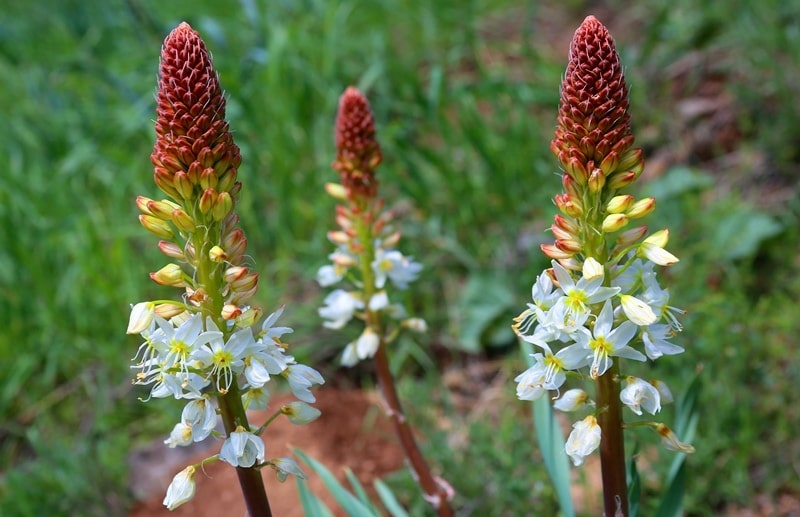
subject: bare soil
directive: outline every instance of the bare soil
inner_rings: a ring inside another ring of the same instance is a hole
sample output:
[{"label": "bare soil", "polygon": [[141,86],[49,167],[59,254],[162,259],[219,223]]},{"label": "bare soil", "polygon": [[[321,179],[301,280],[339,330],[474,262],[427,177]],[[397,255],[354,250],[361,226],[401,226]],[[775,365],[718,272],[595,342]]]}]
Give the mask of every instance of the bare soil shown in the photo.
[{"label": "bare soil", "polygon": [[[373,392],[346,391],[327,388],[318,391],[315,406],[322,411],[322,416],[310,425],[298,426],[292,424],[285,418],[279,418],[264,432],[268,458],[292,456],[292,448],[298,448],[314,459],[320,461],[340,479],[344,480],[344,467],[349,467],[365,486],[370,486],[373,480],[395,471],[403,466],[403,453],[396,441],[382,409],[379,396]],[[137,451],[131,459],[133,491],[144,498],[130,512],[129,517],[210,517],[247,515],[234,469],[222,462],[214,462],[197,474],[197,490],[194,499],[171,512],[161,504],[173,475],[188,465],[217,453],[218,449],[208,449],[187,457],[169,454],[171,450],[159,442],[144,450]],[[271,469],[265,469],[263,476],[273,515],[291,517],[304,515],[298,497],[296,483],[292,478],[281,484]],[[336,515],[342,515],[318,476],[309,475],[308,483],[310,490],[323,500]],[[269,406],[275,408],[294,399],[290,394],[275,396]],[[255,423],[264,421],[268,416],[266,412],[252,412],[250,422]],[[309,468],[297,460],[305,472],[309,474]],[[222,444],[218,442],[213,446],[217,448]]]}]

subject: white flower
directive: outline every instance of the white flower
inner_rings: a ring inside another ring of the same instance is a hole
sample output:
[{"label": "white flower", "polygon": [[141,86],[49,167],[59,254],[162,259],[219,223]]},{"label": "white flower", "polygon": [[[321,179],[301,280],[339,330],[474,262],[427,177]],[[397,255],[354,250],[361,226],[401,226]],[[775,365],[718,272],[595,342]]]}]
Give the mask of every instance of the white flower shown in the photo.
[{"label": "white flower", "polygon": [[322,323],[326,328],[339,329],[343,327],[353,316],[356,310],[364,308],[364,303],[353,294],[343,290],[337,289],[328,294],[324,300],[325,306],[318,309],[320,317],[329,321]]},{"label": "white flower", "polygon": [[264,461],[265,451],[264,441],[261,438],[250,432],[245,431],[243,427],[239,426],[236,431],[231,432],[229,436],[224,442],[219,455],[220,459],[230,464],[235,467],[243,467],[248,468],[256,464]]},{"label": "white flower", "polygon": [[593,330],[583,329],[574,335],[576,343],[590,350],[593,357],[590,372],[591,378],[596,378],[604,374],[612,364],[611,356],[622,357],[643,362],[647,358],[641,353],[628,346],[628,342],[632,339],[637,330],[637,326],[628,320],[612,330],[613,324],[613,310],[610,300],[606,300],[601,312],[597,317]]},{"label": "white flower", "polygon": [[379,311],[388,307],[390,304],[388,296],[385,290],[381,290],[372,296],[369,301],[368,306],[371,311]]},{"label": "white flower", "polygon": [[192,465],[190,465],[176,475],[173,479],[167,490],[163,503],[170,511],[192,499],[195,493],[195,476],[196,468]]},{"label": "white flower", "polygon": [[[222,338],[215,339],[207,343],[193,354],[193,359],[205,368],[212,367],[208,375],[216,379],[216,390],[223,394],[227,392],[231,385],[235,374],[241,372],[244,367],[244,357],[247,350],[251,348],[255,341],[252,331],[249,327],[240,330],[231,335],[227,342],[223,342]],[[212,326],[213,322],[208,318],[207,326]]]},{"label": "white flower", "polygon": [[558,299],[563,296],[563,292],[559,289],[554,289],[554,285],[549,275],[544,272],[537,277],[536,281],[533,285],[531,294],[533,303],[527,303],[527,309],[514,319],[514,324],[512,327],[517,334],[521,336],[528,333],[533,326],[537,321],[541,322],[545,313],[551,309]]},{"label": "white flower", "polygon": [[242,396],[244,408],[250,410],[264,410],[266,409],[270,399],[270,392],[262,387],[248,387]]},{"label": "white flower", "polygon": [[327,287],[335,284],[342,280],[346,271],[345,269],[335,265],[325,265],[320,267],[315,278],[321,287]]},{"label": "white flower", "polygon": [[169,438],[163,442],[170,448],[174,448],[177,446],[189,446],[192,442],[192,427],[182,422],[176,424],[171,432]]},{"label": "white flower", "polygon": [[415,318],[409,318],[402,321],[402,326],[407,328],[413,332],[422,333],[427,332],[428,328],[427,324],[425,320],[421,318],[413,317]]},{"label": "white flower", "polygon": [[388,277],[397,288],[402,289],[406,289],[409,283],[416,280],[422,268],[421,264],[414,262],[412,258],[403,256],[403,254],[396,250],[385,250],[376,246],[375,258],[372,264],[372,268],[375,274],[375,286],[380,289],[383,288]]},{"label": "white flower", "polygon": [[641,257],[645,257],[656,264],[663,266],[669,266],[679,262],[679,259],[664,249],[668,241],[669,233],[668,229],[663,229],[649,236],[641,243],[637,252],[637,256]]},{"label": "white flower", "polygon": [[648,304],[634,296],[622,294],[620,297],[621,306],[623,311],[629,320],[639,326],[646,326],[655,323],[657,319],[656,315]]},{"label": "white flower", "polygon": [[281,413],[285,414],[293,424],[302,425],[315,420],[321,415],[321,411],[303,402],[295,401],[290,403],[286,404],[281,407]]},{"label": "white flower", "polygon": [[191,401],[182,410],[181,422],[189,426],[191,430],[191,437],[194,442],[198,442],[203,440],[208,437],[215,427],[217,422],[217,416],[213,405],[208,395],[202,397]]},{"label": "white flower", "polygon": [[270,462],[272,467],[276,470],[278,480],[281,482],[285,481],[288,475],[293,475],[300,479],[307,479],[304,473],[300,468],[296,461],[291,458],[285,457],[273,460]]},{"label": "white flower", "polygon": [[[554,355],[546,343],[540,343],[546,354],[537,353],[532,355],[537,362],[527,370],[514,379],[518,382],[517,393],[519,398],[523,400],[534,400],[543,394],[545,390],[557,390],[566,380],[565,370],[574,370],[586,365],[589,355],[585,349],[578,345],[574,345],[563,348]],[[527,398],[532,396],[536,398]]]},{"label": "white flower", "polygon": [[324,380],[320,374],[314,369],[304,365],[298,364],[293,364],[288,366],[282,374],[288,381],[291,391],[298,399],[308,403],[312,403],[316,400],[309,388],[315,384],[323,384]]},{"label": "white flower", "polygon": [[609,299],[621,290],[617,287],[603,287],[604,274],[595,275],[590,279],[583,277],[576,283],[567,269],[554,260],[552,264],[554,273],[565,296],[557,302],[566,308],[564,315],[564,325],[569,326],[576,325],[569,320],[582,318],[584,322],[590,311],[589,306]]},{"label": "white flower", "polygon": [[285,306],[281,306],[278,310],[270,314],[264,321],[262,325],[262,329],[258,336],[259,339],[267,338],[269,339],[276,340],[280,338],[283,334],[292,333],[293,329],[289,327],[275,327],[274,325],[282,314],[284,312]]},{"label": "white flower", "polygon": [[357,339],[355,347],[358,358],[363,360],[374,356],[380,345],[380,339],[377,333],[374,332],[370,327],[366,327],[359,338]]},{"label": "white flower", "polygon": [[567,391],[557,400],[553,403],[553,407],[561,411],[568,412],[576,411],[591,401],[588,393],[581,389],[571,389]]},{"label": "white flower", "polygon": [[654,380],[650,382],[657,390],[660,396],[662,403],[666,404],[674,402],[674,398],[672,393],[667,384],[660,380]]},{"label": "white flower", "polygon": [[651,325],[645,328],[642,334],[642,340],[644,344],[645,352],[648,358],[655,360],[664,355],[675,355],[683,352],[685,349],[666,340],[673,337],[675,333],[671,326],[666,324],[658,324],[656,325]]},{"label": "white flower", "polygon": [[155,313],[155,304],[152,302],[142,302],[132,306],[128,327],[126,333],[129,334],[140,334],[152,326]]},{"label": "white flower", "polygon": [[653,385],[637,377],[629,376],[626,379],[627,386],[620,391],[620,400],[634,412],[638,415],[642,414],[641,408],[653,415],[661,410],[660,399],[660,393]]},{"label": "white flower", "polygon": [[571,432],[565,445],[565,451],[569,455],[573,462],[574,466],[579,466],[583,464],[585,457],[590,454],[599,447],[601,439],[601,430],[594,415],[589,415],[584,419],[574,424]]}]

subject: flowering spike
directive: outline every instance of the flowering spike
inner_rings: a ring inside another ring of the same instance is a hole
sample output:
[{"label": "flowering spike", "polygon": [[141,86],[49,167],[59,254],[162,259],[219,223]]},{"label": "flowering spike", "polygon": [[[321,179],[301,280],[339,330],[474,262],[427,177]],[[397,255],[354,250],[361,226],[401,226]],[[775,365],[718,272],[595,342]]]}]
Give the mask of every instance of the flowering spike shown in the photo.
[{"label": "flowering spike", "polygon": [[234,143],[225,118],[225,99],[209,53],[199,35],[186,23],[182,23],[167,36],[162,47],[157,98],[156,142],[151,158],[156,170],[156,181],[165,193],[172,196],[177,195],[188,200],[203,191],[200,185],[218,184],[218,176],[234,174],[241,160],[238,147]]},{"label": "flowering spike", "polygon": [[354,87],[348,87],[341,97],[336,122],[336,140],[337,156],[332,168],[340,172],[343,185],[352,199],[363,197],[372,200],[377,194],[378,183],[373,170],[380,164],[382,157],[380,147],[375,137],[375,129],[374,118],[369,103],[364,95]]},{"label": "flowering spike", "polygon": [[[588,16],[576,32],[571,43],[568,65],[561,89],[561,102],[556,133],[551,148],[565,152],[557,154],[564,168],[577,180],[573,171],[582,170],[590,171],[599,166],[606,176],[610,176],[621,163],[628,165],[632,161],[628,149],[632,143],[628,107],[628,92],[622,72],[622,66],[613,41],[606,27],[593,16]],[[571,161],[564,162],[564,155],[571,156]],[[580,161],[580,165],[574,163],[576,159]],[[619,160],[620,155],[627,159]]]}]

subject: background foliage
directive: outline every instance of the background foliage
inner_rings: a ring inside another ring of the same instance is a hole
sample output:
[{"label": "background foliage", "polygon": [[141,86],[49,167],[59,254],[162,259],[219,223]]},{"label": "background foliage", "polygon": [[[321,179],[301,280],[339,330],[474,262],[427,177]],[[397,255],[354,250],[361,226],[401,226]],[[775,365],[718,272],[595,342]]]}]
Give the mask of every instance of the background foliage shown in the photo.
[{"label": "background foliage", "polygon": [[[553,196],[560,188],[549,146],[569,39],[584,16],[593,12],[612,30],[628,72],[635,132],[649,159],[642,190],[658,197],[659,207],[647,224],[672,228],[671,250],[683,260],[669,272],[674,302],[687,310],[684,356],[659,361],[655,372],[678,391],[702,368],[697,453],[687,462],[687,511],[702,516],[730,507],[772,504],[782,493],[797,500],[800,415],[797,302],[800,297],[798,166],[800,125],[800,3],[777,0],[696,3],[689,0],[531,2],[390,0],[297,1],[5,0],[0,20],[0,368],[0,513],[4,515],[68,514],[77,507],[86,515],[123,514],[131,503],[125,458],[132,445],[162,435],[173,417],[144,411],[129,383],[128,361],[138,343],[124,336],[129,303],[166,294],[145,276],[165,262],[139,224],[133,201],[137,194],[157,196],[149,164],[158,52],[164,36],[183,19],[200,31],[213,53],[229,100],[229,119],[243,153],[241,219],[262,276],[259,301],[268,309],[286,300],[300,354],[330,377],[358,377],[329,363],[336,353],[314,315],[322,295],[312,277],[330,249],[325,237],[334,205],[321,188],[331,178],[332,125],[339,93],[350,83],[366,90],[376,113],[385,160],[381,170],[382,192],[404,217],[405,249],[427,266],[413,303],[435,331],[427,343],[400,342],[393,365],[424,381],[403,387],[439,465],[456,470],[463,460],[482,467],[456,481],[463,510],[484,515],[553,507],[553,495],[538,464],[527,407],[514,401],[511,378],[524,367],[508,325],[527,300],[531,283],[545,263],[537,245],[548,240]],[[492,382],[504,381],[492,425],[452,403],[464,385],[440,383],[440,376],[487,363],[491,376],[467,377],[471,401],[482,400]],[[662,461],[640,471],[645,494],[640,504],[656,506]],[[415,494],[401,474],[390,482],[407,504]],[[438,411],[423,407],[430,397],[420,386],[434,390]]]}]

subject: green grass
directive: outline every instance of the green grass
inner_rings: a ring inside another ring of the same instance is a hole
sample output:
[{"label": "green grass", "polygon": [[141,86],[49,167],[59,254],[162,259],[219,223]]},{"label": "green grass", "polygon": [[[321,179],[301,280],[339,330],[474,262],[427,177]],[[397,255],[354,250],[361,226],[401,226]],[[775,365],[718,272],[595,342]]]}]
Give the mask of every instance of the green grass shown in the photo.
[{"label": "green grass", "polygon": [[[124,335],[129,303],[174,294],[151,283],[146,275],[165,263],[152,237],[137,224],[136,195],[157,196],[149,160],[158,54],[163,37],[183,19],[200,31],[213,54],[228,98],[228,116],[244,158],[240,174],[244,187],[238,210],[262,279],[258,302],[270,310],[285,300],[301,356],[330,374],[331,337],[322,333],[314,311],[323,296],[312,280],[330,247],[325,238],[334,208],[322,185],[334,179],[332,126],[339,94],[351,83],[366,90],[375,111],[385,159],[380,171],[382,193],[403,215],[404,249],[427,266],[413,303],[435,330],[430,342],[453,350],[456,362],[466,360],[461,350],[503,357],[510,372],[523,368],[506,323],[525,305],[532,280],[545,263],[538,249],[553,211],[550,199],[560,188],[549,146],[568,40],[589,7],[576,0],[566,9],[554,2],[381,0],[375,1],[188,1],[28,2],[9,0],[0,19],[0,277],[0,514],[7,515],[65,514],[78,507],[84,515],[123,514],[132,499],[126,491],[125,455],[135,443],[167,434],[178,410],[147,411],[130,388],[128,362],[138,343]],[[796,61],[798,6],[780,0],[698,8],[690,0],[607,1],[595,10],[616,36],[629,79],[635,130],[649,154],[668,149],[680,165],[650,187],[660,201],[650,227],[671,226],[671,248],[683,261],[668,275],[675,304],[689,310],[682,339],[688,353],[657,363],[655,372],[678,391],[698,364],[704,368],[696,453],[687,463],[687,507],[693,515],[711,514],[727,503],[748,505],[756,494],[798,493],[800,485],[789,461],[798,455],[798,367],[796,358],[800,209],[797,192],[800,64]],[[530,417],[508,396],[497,422],[455,420],[471,434],[459,457],[448,454],[447,437],[420,409],[438,464],[455,471],[466,460],[484,467],[453,482],[472,508],[553,508],[552,493],[537,462]],[[678,100],[700,96],[708,82],[722,83],[738,134],[732,145],[686,149],[684,135],[697,135],[696,126],[675,116]],[[407,342],[398,369],[422,363],[427,386],[435,386],[437,371]],[[702,64],[676,79],[676,63],[696,55]],[[421,390],[407,389],[411,407],[429,400]],[[658,482],[644,482],[646,495],[657,498]],[[488,470],[495,481],[489,488],[483,482]],[[442,412],[450,412],[446,396],[441,397]]]}]

